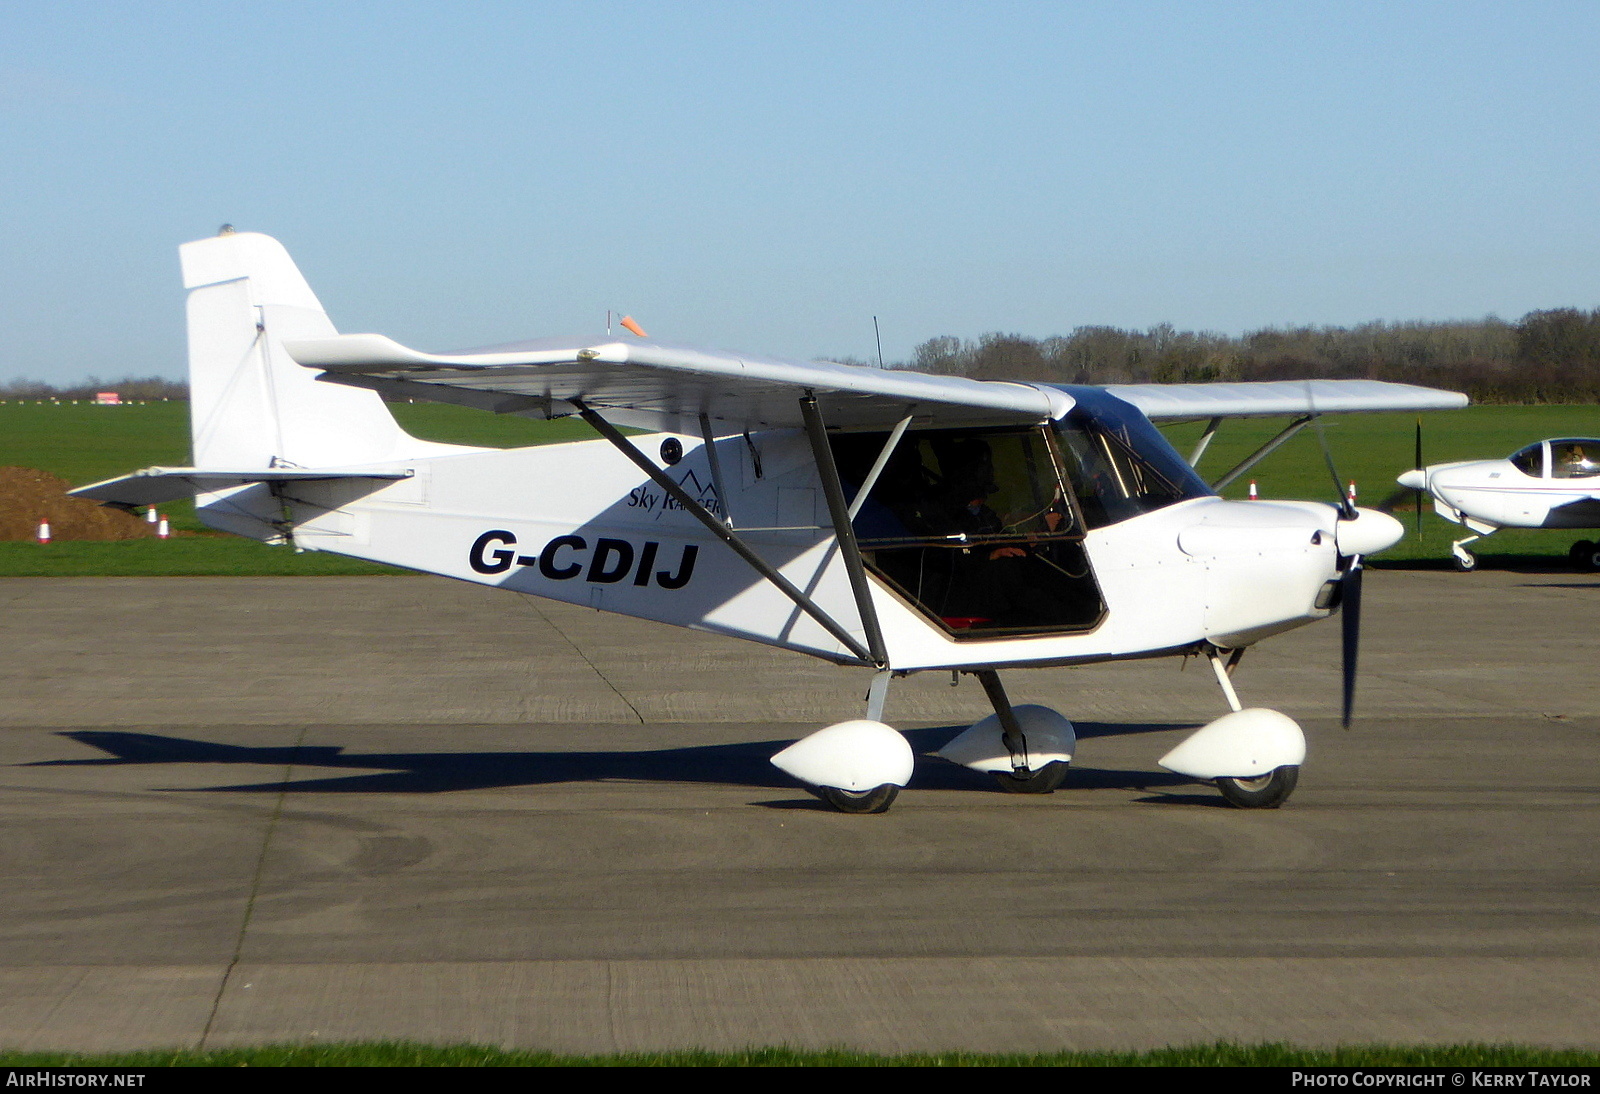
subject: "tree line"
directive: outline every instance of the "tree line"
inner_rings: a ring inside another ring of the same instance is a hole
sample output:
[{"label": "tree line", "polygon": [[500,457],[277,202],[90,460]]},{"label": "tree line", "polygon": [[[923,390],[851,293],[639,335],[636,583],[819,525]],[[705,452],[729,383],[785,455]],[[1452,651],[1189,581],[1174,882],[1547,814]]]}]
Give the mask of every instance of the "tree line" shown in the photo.
[{"label": "tree line", "polygon": [[79,382],[58,386],[41,381],[22,379],[0,381],[0,400],[9,401],[71,400],[93,400],[100,392],[116,392],[122,401],[159,401],[165,399],[188,399],[188,386],[186,382],[156,376],[138,378],[132,377],[109,381],[91,377]]},{"label": "tree line", "polygon": [[[1479,321],[1368,323],[1350,327],[1270,327],[1233,337],[1210,332],[1179,331],[1165,323],[1142,331],[1103,326],[1080,326],[1067,335],[1038,339],[1019,334],[989,333],[974,341],[948,336],[933,337],[917,346],[911,359],[889,367],[976,378],[1089,384],[1291,380],[1313,378],[1363,378],[1407,382],[1464,391],[1477,403],[1600,403],[1600,310],[1565,308],[1530,312],[1514,324],[1491,316]],[[34,380],[0,381],[0,400],[91,399],[100,391],[117,391],[123,400],[187,399],[189,390],[183,381],[153,376],[106,381],[95,378],[60,387]],[[869,362],[839,357],[849,365]]]},{"label": "tree line", "polygon": [[937,374],[1081,384],[1261,381],[1318,378],[1362,378],[1416,383],[1464,391],[1480,403],[1600,403],[1600,312],[1567,308],[1531,312],[1514,324],[1492,317],[1480,321],[1371,323],[1350,327],[1265,328],[1235,337],[1208,332],[1179,331],[1166,323],[1141,331],[1104,326],[1081,326],[1068,335],[1037,339],[1016,334],[990,333],[975,342],[945,335],[922,342],[904,367]]}]

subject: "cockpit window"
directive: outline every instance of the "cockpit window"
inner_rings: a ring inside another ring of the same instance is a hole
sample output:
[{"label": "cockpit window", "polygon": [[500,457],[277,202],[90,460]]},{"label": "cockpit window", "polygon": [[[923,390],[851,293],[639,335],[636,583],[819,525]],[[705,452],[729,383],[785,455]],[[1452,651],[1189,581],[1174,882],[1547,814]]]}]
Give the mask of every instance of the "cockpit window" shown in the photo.
[{"label": "cockpit window", "polygon": [[1538,442],[1527,446],[1512,455],[1509,460],[1517,469],[1527,475],[1537,478],[1543,477],[1543,456],[1544,442]]},{"label": "cockpit window", "polygon": [[1110,524],[1190,498],[1210,496],[1214,493],[1141,413],[1121,400],[1096,389],[1065,388],[1078,403],[1056,429],[1085,522],[1090,529]]},{"label": "cockpit window", "polygon": [[1550,441],[1551,478],[1584,478],[1600,475],[1600,440],[1588,439],[1563,439]]},{"label": "cockpit window", "polygon": [[[852,522],[866,564],[921,611],[957,638],[1080,631],[1096,626],[1105,609],[1083,545],[1084,533],[1051,431],[1043,426],[1013,428],[911,431],[900,440]],[[882,451],[886,433],[835,435],[831,444],[847,496],[853,501]]]}]

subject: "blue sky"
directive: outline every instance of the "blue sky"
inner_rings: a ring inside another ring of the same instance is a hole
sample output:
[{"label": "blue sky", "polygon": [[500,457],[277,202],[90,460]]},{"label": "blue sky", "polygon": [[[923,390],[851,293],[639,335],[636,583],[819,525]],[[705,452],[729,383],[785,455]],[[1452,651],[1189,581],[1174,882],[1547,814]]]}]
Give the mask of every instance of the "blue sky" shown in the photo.
[{"label": "blue sky", "polygon": [[0,3],[0,379],[183,374],[182,302],[174,248],[225,223],[278,236],[296,258],[342,331],[375,330],[428,351],[602,328],[607,308],[628,310],[657,337],[799,357],[873,355],[873,314],[892,360],[933,335],[1008,331],[1043,337],[1086,324],[1241,331],[1265,325],[1519,316],[1533,308],[1600,305],[1600,3],[866,3],[846,4]]}]

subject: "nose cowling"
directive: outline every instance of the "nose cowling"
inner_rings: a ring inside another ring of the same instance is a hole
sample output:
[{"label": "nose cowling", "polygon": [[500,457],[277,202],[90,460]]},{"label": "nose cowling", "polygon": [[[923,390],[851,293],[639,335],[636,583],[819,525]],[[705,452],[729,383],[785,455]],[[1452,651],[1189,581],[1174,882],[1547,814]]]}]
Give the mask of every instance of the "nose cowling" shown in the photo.
[{"label": "nose cowling", "polygon": [[1404,536],[1404,526],[1395,518],[1379,511],[1365,508],[1356,508],[1354,518],[1340,518],[1334,526],[1335,541],[1340,555],[1369,555],[1383,550],[1397,543]]}]

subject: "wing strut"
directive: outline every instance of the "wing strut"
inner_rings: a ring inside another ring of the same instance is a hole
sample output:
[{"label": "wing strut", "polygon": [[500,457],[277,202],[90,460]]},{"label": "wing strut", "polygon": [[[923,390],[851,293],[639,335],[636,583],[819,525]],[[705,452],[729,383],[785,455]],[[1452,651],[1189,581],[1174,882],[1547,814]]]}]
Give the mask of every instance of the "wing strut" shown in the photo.
[{"label": "wing strut", "polygon": [[891,431],[874,463],[858,489],[857,494],[849,509],[849,516],[853,521],[863,506],[895,451],[907,428],[913,420],[913,416],[909,413],[900,420]]},{"label": "wing strut", "polygon": [[720,503],[724,511],[724,523],[731,528],[734,522],[729,500],[730,496],[726,489],[720,460],[708,415],[702,412],[698,418],[715,490]]},{"label": "wing strut", "polygon": [[858,663],[869,665],[881,664],[872,653],[779,572],[762,559],[718,518],[663,472],[612,425],[578,398],[569,398],[569,402],[588,423],[687,511],[697,518],[704,526],[850,651]]},{"label": "wing strut", "polygon": [[1214,490],[1220,491],[1254,466],[1277,448],[1290,439],[1314,419],[1316,414],[1305,414],[1295,420],[1244,460],[1212,484]]},{"label": "wing strut", "polygon": [[799,402],[829,509],[837,541],[856,602],[858,611],[873,662],[880,667],[887,666],[887,655],[865,570],[853,531],[851,515],[844,498],[842,487],[824,423],[814,395],[809,391]]},{"label": "wing strut", "polygon": [[1192,453],[1188,461],[1191,467],[1197,467],[1199,461],[1217,433],[1223,418],[1218,416],[1210,419],[1202,436]]}]

